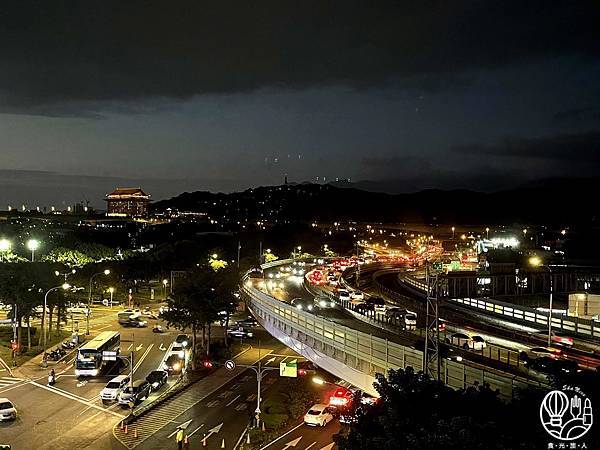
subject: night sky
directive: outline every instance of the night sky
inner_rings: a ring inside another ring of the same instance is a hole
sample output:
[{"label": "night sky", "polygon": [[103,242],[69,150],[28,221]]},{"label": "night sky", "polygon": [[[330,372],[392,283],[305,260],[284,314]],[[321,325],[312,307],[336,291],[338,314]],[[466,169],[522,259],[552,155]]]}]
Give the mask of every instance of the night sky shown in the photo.
[{"label": "night sky", "polygon": [[292,181],[329,181],[337,177],[364,180],[389,191],[412,191],[429,187],[495,190],[542,178],[565,176],[595,176],[600,166],[600,4],[596,1],[340,1],[136,2],[40,0],[0,3],[0,209],[7,203],[79,201],[87,196],[100,207],[100,195],[118,185],[142,184],[158,199],[191,189],[230,190],[283,182],[284,173]]}]

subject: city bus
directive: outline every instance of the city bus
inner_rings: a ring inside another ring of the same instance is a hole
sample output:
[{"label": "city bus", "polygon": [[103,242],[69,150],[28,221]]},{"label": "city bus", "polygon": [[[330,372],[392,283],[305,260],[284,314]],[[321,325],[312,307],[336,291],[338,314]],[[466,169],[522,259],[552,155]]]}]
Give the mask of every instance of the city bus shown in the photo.
[{"label": "city bus", "polygon": [[107,363],[113,361],[107,361],[103,359],[103,352],[108,351],[113,351],[118,354],[120,350],[120,332],[106,331],[101,333],[87,343],[83,345],[78,349],[75,364],[75,374],[78,376],[96,376],[103,370]]}]

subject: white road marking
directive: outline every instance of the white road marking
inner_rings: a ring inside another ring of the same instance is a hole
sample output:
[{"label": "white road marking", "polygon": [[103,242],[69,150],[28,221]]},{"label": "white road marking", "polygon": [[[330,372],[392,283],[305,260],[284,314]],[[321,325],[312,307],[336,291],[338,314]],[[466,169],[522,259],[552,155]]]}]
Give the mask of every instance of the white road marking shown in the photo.
[{"label": "white road marking", "polygon": [[232,404],[238,399],[239,399],[241,395],[239,395],[233,399],[227,404],[226,403],[226,407],[230,406]]},{"label": "white road marking", "polygon": [[185,429],[189,426],[192,421],[192,419],[191,419],[177,426],[177,428],[167,437],[169,438],[173,437],[177,432],[179,428],[181,428]]},{"label": "white road marking", "polygon": [[133,346],[133,344],[130,344],[126,350],[127,351],[129,351]]},{"label": "white road marking", "polygon": [[204,424],[201,424],[201,425],[191,432],[188,436],[189,437],[190,437],[203,427],[204,427]]},{"label": "white road marking", "polygon": [[316,445],[317,442],[316,441],[312,443],[305,448],[305,450],[308,450],[315,445]]},{"label": "white road marking", "polygon": [[140,345],[136,347],[136,351],[140,351],[143,347],[143,344],[140,344]]},{"label": "white road marking", "polygon": [[[70,399],[81,403],[87,406],[91,405],[86,401],[82,400],[76,396],[71,395],[64,392],[60,390],[54,389],[34,381],[30,381],[29,383],[38,387]],[[106,413],[111,414],[119,418],[119,419],[123,419],[125,416],[112,411],[106,410],[96,405],[92,405],[92,407]]]},{"label": "white road marking", "polygon": [[262,447],[260,450],[264,450],[265,449],[276,442],[288,435],[297,429],[304,425],[304,424],[302,421],[301,423],[294,427],[284,434],[280,436],[274,440]]}]

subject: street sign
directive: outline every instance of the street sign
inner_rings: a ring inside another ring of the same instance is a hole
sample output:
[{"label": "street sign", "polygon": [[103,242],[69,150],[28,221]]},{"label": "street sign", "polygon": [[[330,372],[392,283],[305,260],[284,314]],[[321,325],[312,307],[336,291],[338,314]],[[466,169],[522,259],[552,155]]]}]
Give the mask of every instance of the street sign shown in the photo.
[{"label": "street sign", "polygon": [[292,360],[288,362],[287,361],[283,362],[280,363],[280,376],[283,377],[290,377],[297,378],[297,360]]},{"label": "street sign", "polygon": [[225,363],[225,368],[229,370],[231,370],[235,369],[235,362],[231,360],[227,360]]},{"label": "street sign", "polygon": [[450,268],[453,271],[459,271],[460,269],[460,261],[451,261]]},{"label": "street sign", "polygon": [[439,262],[433,262],[432,267],[435,270],[442,270],[443,266],[441,261],[437,261]]},{"label": "street sign", "polygon": [[103,351],[102,354],[103,360],[110,361],[116,361],[117,359],[117,352],[115,351]]}]

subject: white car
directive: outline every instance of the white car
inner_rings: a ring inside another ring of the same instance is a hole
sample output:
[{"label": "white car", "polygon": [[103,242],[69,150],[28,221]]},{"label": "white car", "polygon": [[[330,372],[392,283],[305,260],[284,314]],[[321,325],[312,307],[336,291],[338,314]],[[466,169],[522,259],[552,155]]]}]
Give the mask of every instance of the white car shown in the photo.
[{"label": "white car", "polygon": [[105,388],[101,392],[100,396],[103,403],[107,403],[111,402],[116,401],[119,394],[125,387],[129,384],[130,380],[129,376],[125,375],[119,375],[108,382]]},{"label": "white car", "polygon": [[324,427],[328,423],[334,419],[329,406],[324,404],[314,404],[304,416],[304,423],[307,425]]},{"label": "white car", "polygon": [[78,304],[80,305],[74,305],[68,308],[67,309],[67,313],[77,315],[77,314],[87,316],[87,315],[91,315],[91,311],[88,305],[82,304]]},{"label": "white car", "polygon": [[0,421],[15,420],[17,416],[17,410],[10,400],[6,398],[0,398]]},{"label": "white car", "polygon": [[364,301],[364,295],[362,291],[352,291],[350,294],[350,298],[352,303],[356,302],[360,303],[360,302]]},{"label": "white car", "polygon": [[348,291],[344,289],[341,289],[337,291],[338,297],[341,301],[349,301],[350,299],[350,295]]},{"label": "white car", "polygon": [[486,346],[486,341],[480,336],[469,336],[463,333],[454,333],[446,338],[447,343],[461,347],[466,349],[470,349],[478,351],[482,351]]}]

